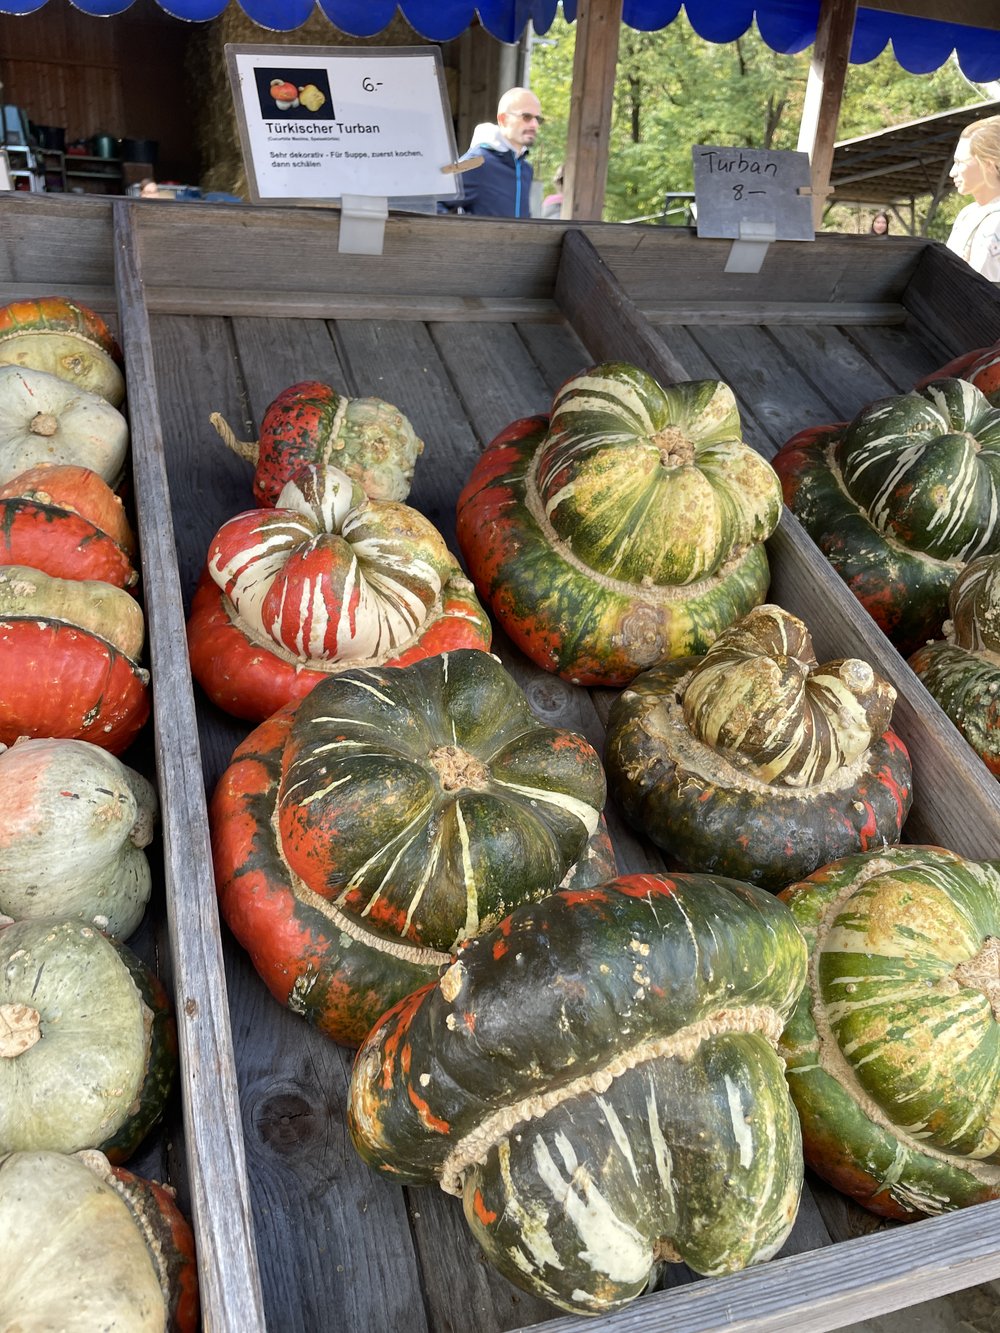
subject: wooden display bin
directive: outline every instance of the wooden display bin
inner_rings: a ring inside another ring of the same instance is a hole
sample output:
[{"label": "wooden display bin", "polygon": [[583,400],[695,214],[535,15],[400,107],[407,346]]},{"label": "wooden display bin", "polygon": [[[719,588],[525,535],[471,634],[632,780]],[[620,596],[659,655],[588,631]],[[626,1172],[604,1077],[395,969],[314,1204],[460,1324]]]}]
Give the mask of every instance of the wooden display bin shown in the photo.
[{"label": "wooden display bin", "polygon": [[[426,443],[410,500],[454,543],[454,500],[480,449],[514,417],[543,411],[564,378],[595,359],[633,360],[662,379],[722,377],[737,391],[749,441],[768,457],[797,428],[850,416],[872,399],[904,390],[955,354],[1000,338],[1000,295],[937,245],[918,239],[823,236],[814,243],[773,245],[760,276],[723,274],[728,244],[654,228],[391,216],[382,257],[339,255],[336,211],[201,205],[196,211],[130,202],[6,200],[0,203],[0,242],[13,257],[2,298],[60,290],[108,306],[112,257],[128,371],[136,495],[154,676],[157,765],[164,816],[166,903],[184,1067],[184,1183],[199,1241],[206,1328],[231,1330],[498,1333],[547,1321],[554,1333],[598,1326],[587,1318],[564,1315],[512,1287],[484,1263],[455,1202],[435,1189],[401,1189],[374,1175],[352,1151],[343,1113],[352,1057],[277,1004],[216,917],[204,801],[248,727],[216,711],[189,685],[183,619],[212,535],[223,520],[252,505],[249,465],[222,447],[207,419],[219,410],[245,439],[254,437],[266,404],[293,381],[318,377],[355,395],[380,395],[401,407]],[[645,1333],[830,1329],[1000,1276],[1000,1202],[901,1227],[881,1224],[810,1177],[794,1231],[778,1259],[728,1278],[701,1280],[679,1265],[664,1271],[663,1284],[599,1326]],[[897,685],[895,724],[913,754],[915,801],[905,836],[978,857],[1000,857],[1000,788],[788,513],[771,542],[772,598],[807,621],[821,657],[861,655]],[[544,721],[582,731],[600,749],[610,691],[583,691],[532,667],[499,634],[495,647]],[[609,806],[609,823],[622,873],[659,868],[662,863]]]}]

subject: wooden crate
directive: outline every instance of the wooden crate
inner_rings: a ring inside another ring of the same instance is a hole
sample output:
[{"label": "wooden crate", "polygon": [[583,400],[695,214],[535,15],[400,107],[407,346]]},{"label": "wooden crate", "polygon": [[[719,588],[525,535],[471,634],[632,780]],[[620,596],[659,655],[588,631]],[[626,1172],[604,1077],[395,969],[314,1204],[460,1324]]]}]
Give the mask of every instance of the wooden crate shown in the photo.
[{"label": "wooden crate", "polygon": [[[905,238],[823,237],[811,245],[774,245],[759,276],[723,275],[727,245],[652,228],[414,217],[390,218],[383,257],[340,256],[336,212],[150,203],[116,203],[113,246],[129,378],[138,506],[156,694],[157,755],[166,821],[165,868],[184,1063],[187,1170],[206,1286],[205,1322],[214,1329],[464,1330],[496,1333],[548,1321],[553,1331],[595,1327],[518,1292],[483,1262],[454,1201],[435,1190],[402,1190],[373,1175],[355,1156],[345,1129],[344,1106],[351,1056],[273,1002],[240,949],[222,932],[225,978],[217,970],[219,934],[208,863],[201,773],[209,791],[248,728],[195,698],[186,673],[182,618],[216,527],[251,502],[249,466],[221,447],[207,421],[216,409],[249,439],[275,392],[299,379],[316,378],[399,404],[426,441],[411,499],[453,543],[456,493],[483,445],[514,417],[545,410],[555,387],[588,360],[632,359],[664,379],[710,375],[727,379],[737,392],[750,441],[768,457],[793,429],[850,416],[872,398],[904,389],[952,355],[1000,336],[1000,297],[938,246]],[[780,1258],[726,1279],[696,1280],[683,1266],[666,1270],[663,1287],[600,1324],[618,1330],[826,1330],[1000,1275],[999,1203],[903,1227],[884,1226],[811,1179],[794,1230]],[[807,620],[821,656],[863,655],[900,691],[895,722],[914,756],[916,798],[906,835],[970,855],[1000,857],[998,786],[788,514],[771,543],[772,598]],[[600,749],[609,692],[578,690],[528,664],[500,635],[497,650],[545,721],[582,730]],[[0,243],[18,231],[60,226],[68,238],[105,231],[74,285],[106,298],[110,218],[89,208],[64,217],[51,203],[25,213],[12,200],[0,208]],[[608,810],[621,871],[656,869],[660,859]],[[11,273],[10,293],[28,294],[46,249],[38,235]],[[218,1120],[231,1073],[239,1084],[241,1119]],[[225,1215],[242,1215],[243,1157],[254,1234]]]}]

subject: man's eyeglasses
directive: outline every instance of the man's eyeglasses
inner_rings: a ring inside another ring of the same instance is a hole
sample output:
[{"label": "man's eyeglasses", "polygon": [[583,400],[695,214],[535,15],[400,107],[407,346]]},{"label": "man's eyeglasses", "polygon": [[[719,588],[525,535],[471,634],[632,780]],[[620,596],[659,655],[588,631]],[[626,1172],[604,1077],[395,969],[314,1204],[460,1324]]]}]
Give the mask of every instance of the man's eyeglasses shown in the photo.
[{"label": "man's eyeglasses", "polygon": [[540,126],[544,125],[546,119],[543,115],[524,111],[510,113],[520,117],[523,122],[527,123],[533,120]]}]

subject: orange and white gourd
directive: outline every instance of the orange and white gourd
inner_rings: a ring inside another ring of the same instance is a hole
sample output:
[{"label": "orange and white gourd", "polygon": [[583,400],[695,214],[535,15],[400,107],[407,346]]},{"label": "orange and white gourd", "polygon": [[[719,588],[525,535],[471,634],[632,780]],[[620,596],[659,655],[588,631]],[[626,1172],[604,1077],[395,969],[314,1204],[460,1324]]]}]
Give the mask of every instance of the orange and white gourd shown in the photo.
[{"label": "orange and white gourd", "polygon": [[7,565],[0,568],[0,743],[11,744],[22,736],[58,736],[91,741],[117,754],[133,740],[149,714],[148,673],[138,665],[144,638],[144,618],[140,606],[128,592],[103,581],[62,579],[27,566]]},{"label": "orange and white gourd", "polygon": [[193,674],[215,703],[237,715],[262,720],[292,699],[303,697],[323,677],[352,666],[403,665],[429,655],[462,647],[489,647],[490,623],[440,534],[421,514],[403,503],[370,501],[359,484],[337,468],[308,466],[283,487],[276,509],[247,511],[224,524],[213,541],[189,624],[189,647]]}]

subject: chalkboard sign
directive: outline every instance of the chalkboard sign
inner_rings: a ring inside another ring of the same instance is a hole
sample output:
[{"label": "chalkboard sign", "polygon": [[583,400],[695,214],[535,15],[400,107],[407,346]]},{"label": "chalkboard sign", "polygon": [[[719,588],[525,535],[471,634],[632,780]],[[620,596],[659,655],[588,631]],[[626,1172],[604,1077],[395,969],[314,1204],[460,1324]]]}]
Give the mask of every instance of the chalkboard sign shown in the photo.
[{"label": "chalkboard sign", "polygon": [[720,146],[693,146],[692,151],[697,211],[697,234],[701,237],[741,239],[741,224],[745,224],[744,233],[763,224],[773,224],[775,240],[813,240],[815,236],[810,189],[810,166],[807,153]]}]

